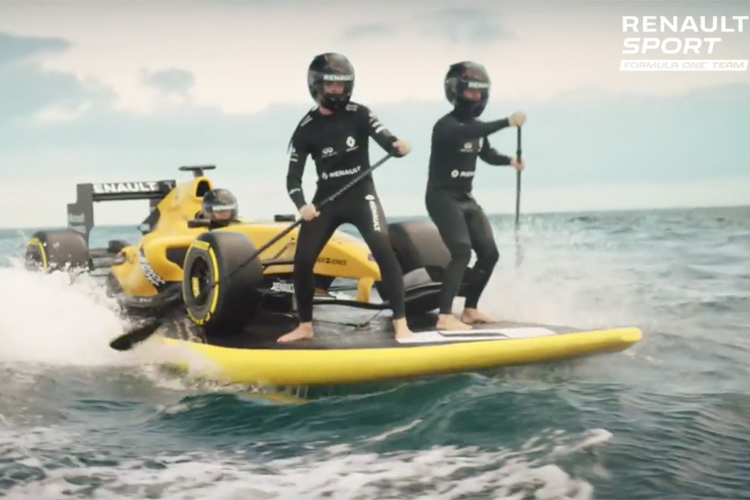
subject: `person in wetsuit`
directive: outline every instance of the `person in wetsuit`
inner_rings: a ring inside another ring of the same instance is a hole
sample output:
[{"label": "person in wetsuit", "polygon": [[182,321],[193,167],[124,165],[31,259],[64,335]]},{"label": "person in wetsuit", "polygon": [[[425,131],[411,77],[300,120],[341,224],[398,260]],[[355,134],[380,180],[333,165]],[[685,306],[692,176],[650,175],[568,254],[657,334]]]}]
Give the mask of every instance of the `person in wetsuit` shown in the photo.
[{"label": "person in wetsuit", "polygon": [[[396,338],[404,338],[412,335],[405,319],[403,274],[390,242],[386,218],[371,175],[366,176],[320,212],[315,205],[338,190],[369,167],[369,137],[373,138],[380,147],[397,157],[403,157],[411,151],[409,144],[393,135],[367,106],[351,101],[355,79],[354,67],[345,56],[335,53],[326,53],[315,56],[308,69],[308,89],[317,106],[304,115],[293,133],[289,147],[289,162],[286,186],[289,195],[305,222],[300,227],[294,261],[294,286],[300,323],[297,328],[279,338],[279,342],[288,342],[313,337],[312,317],[314,286],[313,268],[319,254],[338,226],[349,222],[357,228],[370,249],[380,269],[385,298],[393,311],[393,322]],[[315,162],[318,179],[316,193],[310,202],[306,201],[302,186],[302,178],[308,154]]]},{"label": "person in wetsuit", "polygon": [[[487,105],[491,83],[487,71],[481,64],[465,61],[451,65],[444,81],[446,98],[453,106],[453,110],[439,119],[433,127],[428,179],[425,200],[427,209],[452,257],[443,277],[437,328],[456,330],[471,328],[471,324],[482,322],[488,323],[494,321],[477,309],[479,300],[499,257],[490,223],[485,213],[472,194],[473,181],[478,157],[492,166],[512,166],[519,170],[523,169],[524,163],[500,153],[491,146],[488,135],[510,126],[521,126],[525,121],[525,113],[515,112],[510,117],[487,122],[478,119]],[[477,261],[467,281],[465,307],[460,321],[452,315],[452,306],[470,260],[472,249],[477,253]]]},{"label": "person in wetsuit", "polygon": [[238,203],[236,197],[229,190],[218,188],[206,192],[203,196],[201,206],[201,210],[197,216],[197,218],[209,220],[208,226],[209,230],[227,226],[230,224],[239,222],[238,217]]}]

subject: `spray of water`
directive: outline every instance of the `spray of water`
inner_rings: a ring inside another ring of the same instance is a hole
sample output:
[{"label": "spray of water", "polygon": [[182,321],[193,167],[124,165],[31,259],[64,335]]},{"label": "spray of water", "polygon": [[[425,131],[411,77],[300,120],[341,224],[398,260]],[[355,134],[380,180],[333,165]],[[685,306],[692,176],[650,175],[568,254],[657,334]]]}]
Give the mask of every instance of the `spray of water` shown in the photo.
[{"label": "spray of water", "polygon": [[119,354],[108,347],[108,340],[126,327],[126,323],[121,319],[116,305],[90,276],[58,272],[47,274],[25,271],[18,262],[10,267],[0,267],[0,281],[3,285],[0,289],[0,333],[4,341],[0,356],[2,362],[25,362],[60,365],[88,366],[122,364],[129,364],[134,361],[133,356]]},{"label": "spray of water", "polygon": [[[582,232],[567,221],[563,224],[543,220],[539,221],[531,220],[521,231],[518,245],[515,243],[512,225],[499,225],[495,230],[501,257],[479,305],[499,319],[524,322],[556,324],[582,328],[632,326],[636,320],[643,321],[643,316],[639,315],[632,274],[595,232]],[[522,257],[519,263],[516,259],[519,251]]]}]

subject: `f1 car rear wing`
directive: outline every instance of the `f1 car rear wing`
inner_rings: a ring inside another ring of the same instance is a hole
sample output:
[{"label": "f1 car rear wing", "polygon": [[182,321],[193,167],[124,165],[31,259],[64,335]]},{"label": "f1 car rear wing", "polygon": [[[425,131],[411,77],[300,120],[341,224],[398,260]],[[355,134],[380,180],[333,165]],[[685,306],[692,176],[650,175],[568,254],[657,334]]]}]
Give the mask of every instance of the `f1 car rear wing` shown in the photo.
[{"label": "f1 car rear wing", "polygon": [[161,180],[157,181],[116,182],[98,183],[86,183],[77,185],[77,197],[75,202],[67,205],[68,227],[82,234],[88,244],[90,231],[94,226],[94,211],[93,206],[94,202],[140,200],[149,200],[150,215],[145,219],[139,228],[144,234],[152,230],[158,218],[158,212],[153,210],[162,198],[168,194],[176,185],[176,180]]}]

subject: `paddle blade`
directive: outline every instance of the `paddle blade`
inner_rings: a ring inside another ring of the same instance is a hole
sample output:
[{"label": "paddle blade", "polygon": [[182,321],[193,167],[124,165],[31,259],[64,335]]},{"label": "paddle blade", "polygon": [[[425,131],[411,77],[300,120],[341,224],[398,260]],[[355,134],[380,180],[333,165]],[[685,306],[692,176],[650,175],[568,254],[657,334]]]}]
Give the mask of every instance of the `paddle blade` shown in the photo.
[{"label": "paddle blade", "polygon": [[161,324],[160,322],[155,321],[153,322],[142,325],[119,336],[109,343],[110,347],[116,350],[121,351],[129,350],[136,344],[144,341],[154,334]]}]

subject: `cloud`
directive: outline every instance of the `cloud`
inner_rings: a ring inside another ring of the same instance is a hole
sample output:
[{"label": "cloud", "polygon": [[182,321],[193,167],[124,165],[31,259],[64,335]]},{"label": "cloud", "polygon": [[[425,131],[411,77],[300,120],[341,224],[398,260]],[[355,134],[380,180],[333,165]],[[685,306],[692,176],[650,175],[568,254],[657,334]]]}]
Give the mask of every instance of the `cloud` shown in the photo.
[{"label": "cloud", "polygon": [[466,7],[457,7],[445,8],[422,15],[417,18],[416,22],[424,27],[422,33],[429,35],[436,35],[444,38],[453,43],[480,43],[510,39],[509,34],[502,28],[499,14],[491,9]]},{"label": "cloud", "polygon": [[437,37],[452,43],[484,43],[510,39],[509,35],[501,26],[499,15],[492,6],[482,5],[478,7],[467,7],[465,3],[462,7],[451,7],[425,12],[413,13],[407,16],[409,22],[405,23],[397,17],[385,22],[370,22],[352,25],[344,30],[339,40],[349,42],[365,39],[376,38],[384,40],[393,35],[416,34],[430,38]]},{"label": "cloud", "polygon": [[68,49],[71,45],[67,40],[55,37],[42,37],[20,36],[0,32],[0,67],[16,61],[24,60],[34,55],[43,54],[58,53]]},{"label": "cloud", "polygon": [[58,38],[46,38],[18,36],[0,33],[0,96],[7,96],[0,99],[0,124],[24,116],[43,117],[60,116],[74,114],[95,105],[107,103],[115,97],[111,90],[92,80],[84,80],[71,73],[67,72],[43,69],[39,61],[31,60],[33,56],[66,51],[70,45],[68,41]]},{"label": "cloud", "polygon": [[35,64],[24,63],[10,67],[0,67],[0,95],[13,97],[0,99],[0,122],[13,118],[37,114],[53,108],[60,112],[74,113],[96,104],[103,104],[114,98],[114,94],[108,89],[95,82],[83,80],[69,73],[43,70]]},{"label": "cloud", "polygon": [[147,85],[157,89],[161,94],[166,95],[173,93],[181,94],[186,97],[195,83],[195,76],[189,71],[177,68],[171,68],[152,72],[148,71],[143,71],[143,82]]},{"label": "cloud", "polygon": [[397,29],[393,24],[379,23],[366,23],[354,25],[344,30],[339,39],[344,42],[356,41],[368,38],[378,38],[387,36],[395,33]]}]

